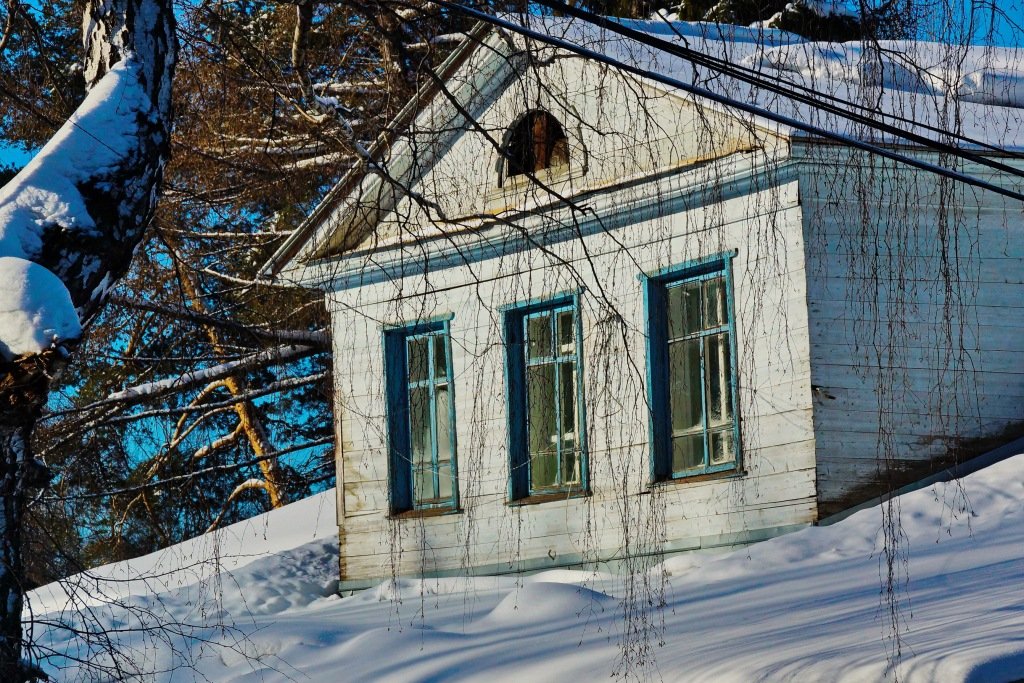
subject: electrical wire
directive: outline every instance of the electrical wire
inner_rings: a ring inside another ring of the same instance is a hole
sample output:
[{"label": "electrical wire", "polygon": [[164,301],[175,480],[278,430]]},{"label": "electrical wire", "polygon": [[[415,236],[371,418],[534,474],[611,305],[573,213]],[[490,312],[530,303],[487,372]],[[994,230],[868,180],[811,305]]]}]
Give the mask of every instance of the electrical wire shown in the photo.
[{"label": "electrical wire", "polygon": [[[1007,153],[996,146],[927,124],[921,124],[896,115],[875,111],[865,106],[783,79],[765,79],[757,70],[735,65],[727,61],[628,27],[615,20],[551,0],[533,0],[540,5],[560,11],[653,48],[684,59],[754,86],[815,108],[925,147],[936,149],[1002,172],[1024,178],[1024,171],[965,149],[951,145],[843,108],[853,107],[899,120],[939,134],[1002,153]],[[800,87],[811,94],[802,94],[786,89],[782,84]],[[822,100],[833,100],[835,105]]]},{"label": "electrical wire", "polygon": [[[731,108],[736,109],[773,122],[898,162],[1019,201],[1024,201],[1024,193],[997,185],[971,175],[912,157],[893,150],[793,118],[653,71],[627,63],[600,52],[487,13],[477,9],[446,0],[437,0],[438,4],[450,10],[538,41],[662,84]],[[928,147],[959,156],[963,153],[971,154],[958,148],[922,138],[929,143]],[[879,124],[875,121],[868,121],[870,127],[877,128]],[[1021,175],[1020,171],[1013,169],[1014,175]]]}]

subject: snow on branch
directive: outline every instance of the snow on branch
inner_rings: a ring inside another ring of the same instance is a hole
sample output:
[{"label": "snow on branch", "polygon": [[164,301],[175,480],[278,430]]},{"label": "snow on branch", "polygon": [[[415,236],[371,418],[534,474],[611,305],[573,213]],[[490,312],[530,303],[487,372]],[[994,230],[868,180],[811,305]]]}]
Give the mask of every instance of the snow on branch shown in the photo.
[{"label": "snow on branch", "polygon": [[104,0],[86,7],[86,79],[91,88],[82,104],[24,169],[0,190],[0,298],[0,353],[8,360],[23,354],[40,352],[80,336],[80,320],[90,318],[112,283],[124,273],[152,210],[154,195],[168,151],[171,79],[175,57],[174,16],[168,5],[158,0]]},{"label": "snow on branch", "polygon": [[319,348],[297,345],[284,345],[262,351],[240,359],[189,372],[173,377],[137,385],[112,393],[105,399],[88,407],[94,407],[111,403],[137,403],[149,398],[153,398],[221,379],[243,372],[264,368],[320,352]]}]

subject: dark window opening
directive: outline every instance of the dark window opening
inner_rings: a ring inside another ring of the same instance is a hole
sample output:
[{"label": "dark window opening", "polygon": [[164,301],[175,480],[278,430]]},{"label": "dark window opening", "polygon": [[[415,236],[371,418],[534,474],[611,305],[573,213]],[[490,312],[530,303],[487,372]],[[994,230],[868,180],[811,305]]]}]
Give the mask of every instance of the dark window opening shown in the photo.
[{"label": "dark window opening", "polygon": [[567,164],[569,159],[568,141],[561,125],[551,114],[538,110],[529,112],[518,121],[512,131],[506,147],[506,154],[508,171],[506,177],[513,177]]}]

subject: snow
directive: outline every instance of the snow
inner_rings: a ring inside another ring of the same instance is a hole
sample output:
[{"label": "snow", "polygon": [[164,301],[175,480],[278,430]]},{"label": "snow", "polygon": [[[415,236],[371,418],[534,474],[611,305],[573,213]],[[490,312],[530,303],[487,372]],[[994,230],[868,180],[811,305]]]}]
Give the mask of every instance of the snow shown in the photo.
[{"label": "snow", "polygon": [[[164,640],[137,630],[145,620],[125,608],[86,597],[94,627],[104,627],[127,664],[153,673],[146,681],[424,681],[428,680],[505,681],[603,680],[614,674],[687,681],[856,681],[898,679],[905,681],[1007,681],[1024,678],[1024,557],[1024,455],[1001,461],[956,483],[939,483],[895,500],[905,540],[895,560],[901,656],[895,669],[889,667],[895,647],[885,597],[882,507],[866,509],[833,526],[814,527],[726,554],[673,556],[649,572],[630,575],[561,570],[525,576],[391,580],[345,599],[333,594],[337,569],[334,491],[138,560],[100,568],[83,581],[177,626]],[[34,635],[44,648],[97,663],[107,661],[98,646],[59,628],[38,625]],[[34,613],[46,621],[61,617],[82,624],[66,607],[69,591],[53,584],[30,594]],[[53,656],[43,664],[60,681],[80,680],[86,674],[74,660]]]},{"label": "snow", "polygon": [[44,267],[22,258],[0,255],[0,352],[7,360],[23,354],[37,352],[61,341],[78,337],[81,333],[81,326],[67,290],[59,279],[50,271]]},{"label": "snow", "polygon": [[[921,41],[876,41],[869,44],[812,42],[778,29],[732,26],[713,23],[669,21],[671,14],[650,20],[615,20],[623,26],[745,69],[768,82],[783,86],[783,93],[771,92],[677,56],[606,30],[574,19],[517,15],[508,19],[554,38],[594,50],[628,66],[658,73],[669,78],[846,136],[863,138],[866,128],[834,113],[826,113],[786,96],[785,91],[804,92],[804,88],[833,98],[840,110],[852,111],[935,140],[943,137],[927,127],[955,131],[977,141],[1010,150],[1024,150],[1024,49],[944,44]],[[784,125],[764,119],[758,123],[785,133],[797,134]],[[842,3],[818,2],[819,10],[841,9]],[[871,132],[876,143],[893,137]]]},{"label": "snow", "polygon": [[37,255],[43,244],[42,229],[55,224],[63,230],[95,235],[95,225],[77,185],[102,174],[105,169],[114,170],[131,151],[138,148],[135,136],[141,134],[136,118],[153,108],[139,82],[135,60],[125,60],[115,65],[88,94],[85,101],[23,170],[0,190],[0,255],[31,259]]},{"label": "snow", "polygon": [[0,349],[8,360],[14,355],[43,351],[56,341],[77,337],[80,333],[79,320],[67,289],[58,277],[40,265],[29,266],[29,262],[38,259],[51,232],[73,233],[93,237],[99,236],[78,186],[113,169],[138,146],[135,136],[141,134],[137,118],[153,108],[141,86],[135,60],[125,60],[111,69],[90,92],[79,108],[40,151],[0,192],[0,282]]},{"label": "snow", "polygon": [[256,368],[294,357],[311,353],[311,348],[307,346],[289,344],[263,350],[240,359],[227,362],[188,372],[172,377],[131,386],[108,395],[104,403],[128,401],[144,397],[153,396],[223,378],[237,371]]}]

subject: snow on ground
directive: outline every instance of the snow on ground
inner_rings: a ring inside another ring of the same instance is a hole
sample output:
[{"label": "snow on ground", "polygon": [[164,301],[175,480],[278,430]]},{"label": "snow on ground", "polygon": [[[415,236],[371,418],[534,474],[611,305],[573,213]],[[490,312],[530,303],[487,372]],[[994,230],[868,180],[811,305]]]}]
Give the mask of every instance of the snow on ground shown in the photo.
[{"label": "snow on ground", "polygon": [[[137,680],[156,681],[534,681],[603,680],[614,674],[670,681],[876,681],[894,677],[887,664],[897,643],[892,637],[885,596],[882,508],[866,509],[833,526],[811,528],[724,555],[676,555],[652,572],[631,577],[566,570],[524,576],[385,581],[375,588],[344,599],[335,595],[336,561],[333,491],[136,561],[100,568],[85,582],[126,603],[117,607],[86,599],[93,625],[105,627],[125,669],[92,677],[73,658],[101,664],[112,661],[96,644],[52,626],[37,625],[36,636],[44,651],[58,652],[44,663],[58,681],[125,679],[134,670],[151,672]],[[898,591],[901,657],[897,672],[901,681],[990,682],[1024,680],[1024,454],[996,464],[955,483],[941,483],[897,499],[906,553],[896,558],[897,577],[909,577]],[[71,591],[50,585],[31,594],[34,611],[44,622],[58,619]],[[162,638],[139,628],[156,619],[175,624]],[[648,608],[647,598],[664,598],[664,607]],[[64,617],[82,625],[82,618],[65,611]]]}]

